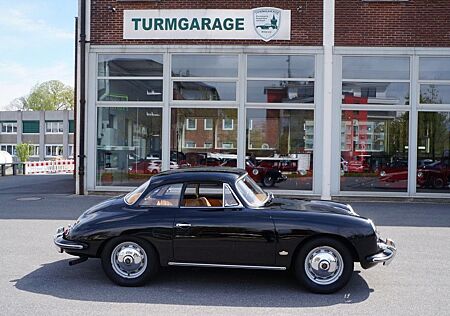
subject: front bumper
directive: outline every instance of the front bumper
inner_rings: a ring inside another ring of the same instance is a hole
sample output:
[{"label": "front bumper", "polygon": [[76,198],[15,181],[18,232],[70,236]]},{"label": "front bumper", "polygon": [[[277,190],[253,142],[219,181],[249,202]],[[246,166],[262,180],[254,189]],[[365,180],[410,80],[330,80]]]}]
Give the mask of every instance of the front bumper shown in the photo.
[{"label": "front bumper", "polygon": [[59,227],[61,228],[58,228],[55,235],[54,236],[53,240],[58,252],[61,253],[65,250],[82,250],[86,248],[88,246],[82,243],[71,241],[64,238],[64,234],[65,228],[63,227]]},{"label": "front bumper", "polygon": [[394,258],[396,254],[397,250],[395,243],[390,239],[389,238],[385,240],[380,239],[378,243],[378,247],[381,251],[379,253],[366,257],[366,261],[370,263],[383,263],[383,265],[387,265],[391,263],[391,262]]}]

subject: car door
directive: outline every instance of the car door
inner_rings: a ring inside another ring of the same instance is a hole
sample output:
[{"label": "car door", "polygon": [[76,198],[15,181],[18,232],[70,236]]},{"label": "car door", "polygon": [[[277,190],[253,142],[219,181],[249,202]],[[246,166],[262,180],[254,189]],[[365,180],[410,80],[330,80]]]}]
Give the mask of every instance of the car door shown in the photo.
[{"label": "car door", "polygon": [[263,210],[252,209],[244,207],[232,191],[228,184],[219,183],[192,183],[185,186],[179,209],[175,216],[174,239],[174,262],[186,263],[220,264],[239,265],[258,265],[271,266],[275,264],[275,231],[273,222],[269,215]]},{"label": "car door", "polygon": [[162,262],[167,262],[173,258],[173,228],[175,215],[178,210],[183,184],[181,183],[170,184],[162,185],[152,189],[146,196],[142,198],[138,206],[141,214],[137,219],[135,225],[137,230],[139,230],[139,236],[150,241],[158,251],[160,258]]}]

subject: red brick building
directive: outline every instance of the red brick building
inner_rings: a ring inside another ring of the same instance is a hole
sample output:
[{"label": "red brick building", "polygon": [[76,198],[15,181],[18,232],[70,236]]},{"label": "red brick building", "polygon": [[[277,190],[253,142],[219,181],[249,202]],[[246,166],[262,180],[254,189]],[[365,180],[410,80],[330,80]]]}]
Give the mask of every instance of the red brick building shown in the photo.
[{"label": "red brick building", "polygon": [[[79,85],[85,83],[86,176],[83,180],[84,190],[127,189],[143,180],[128,172],[133,165],[160,158],[164,169],[168,169],[171,162],[180,165],[193,153],[223,161],[237,158],[238,166],[243,167],[247,158],[254,155],[258,161],[274,161],[274,166],[297,165],[297,171],[288,171],[288,180],[273,188],[278,193],[317,195],[326,198],[342,195],[435,197],[450,196],[450,168],[447,157],[450,146],[450,2],[446,0],[344,0],[251,1],[86,0],[86,43],[80,42],[78,52],[85,44],[85,64],[78,55]],[[364,168],[347,168],[357,164],[363,156],[365,160]],[[79,92],[79,110],[84,99]],[[83,79],[80,68],[87,70]],[[80,40],[84,33],[79,25]]]}]

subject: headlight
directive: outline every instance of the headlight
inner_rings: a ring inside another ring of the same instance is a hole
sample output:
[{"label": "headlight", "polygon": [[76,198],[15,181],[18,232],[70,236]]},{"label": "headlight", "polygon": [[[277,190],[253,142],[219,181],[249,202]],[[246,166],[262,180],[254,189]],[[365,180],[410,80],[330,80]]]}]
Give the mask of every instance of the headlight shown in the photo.
[{"label": "headlight", "polygon": [[423,177],[423,173],[422,172],[418,172],[417,177],[422,178]]},{"label": "headlight", "polygon": [[257,169],[253,169],[253,172],[252,170],[253,175],[258,175],[259,171]]}]

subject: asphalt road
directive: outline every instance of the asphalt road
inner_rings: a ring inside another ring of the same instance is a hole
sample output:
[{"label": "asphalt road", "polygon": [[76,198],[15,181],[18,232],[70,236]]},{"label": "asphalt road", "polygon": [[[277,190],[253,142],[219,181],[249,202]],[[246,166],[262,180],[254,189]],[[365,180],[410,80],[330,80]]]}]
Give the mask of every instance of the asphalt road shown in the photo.
[{"label": "asphalt road", "polygon": [[327,295],[310,294],[300,287],[289,272],[186,268],[165,268],[152,283],[140,288],[124,288],[112,284],[102,272],[99,260],[93,260],[71,267],[67,264],[71,256],[57,253],[52,243],[52,235],[57,227],[72,222],[83,210],[108,197],[96,196],[79,197],[72,194],[73,183],[70,176],[33,177],[0,177],[0,236],[1,244],[0,267],[0,315],[124,315],[310,315],[373,315],[447,315],[450,304],[450,271],[448,261],[450,254],[450,204],[414,203],[353,203],[354,208],[363,215],[372,217],[379,226],[381,233],[394,239],[399,249],[397,257],[388,267],[379,266],[365,271],[357,264],[351,282],[338,293]]}]

